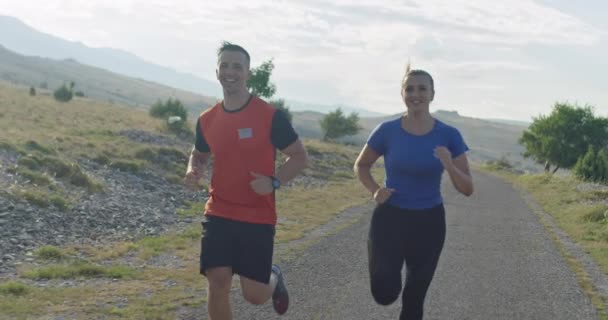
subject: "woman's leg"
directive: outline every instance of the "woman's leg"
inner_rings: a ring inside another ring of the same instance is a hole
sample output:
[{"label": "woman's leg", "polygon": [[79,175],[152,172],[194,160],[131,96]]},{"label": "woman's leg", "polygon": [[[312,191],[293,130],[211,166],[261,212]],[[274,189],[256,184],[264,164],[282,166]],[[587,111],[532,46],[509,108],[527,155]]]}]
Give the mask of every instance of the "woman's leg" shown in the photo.
[{"label": "woman's leg", "polygon": [[368,257],[371,288],[371,292],[374,299],[378,304],[384,305],[388,305],[397,300],[402,288],[402,280],[401,276],[404,260],[402,234],[403,230],[399,228],[399,209],[383,204],[376,207],[373,214],[368,237]]},{"label": "woman's leg", "polygon": [[402,297],[402,309],[400,320],[418,320],[423,319],[423,309],[426,294],[434,275],[443,246],[446,232],[444,206],[440,206],[425,212],[413,213],[408,224],[408,242],[406,250],[406,280]]}]

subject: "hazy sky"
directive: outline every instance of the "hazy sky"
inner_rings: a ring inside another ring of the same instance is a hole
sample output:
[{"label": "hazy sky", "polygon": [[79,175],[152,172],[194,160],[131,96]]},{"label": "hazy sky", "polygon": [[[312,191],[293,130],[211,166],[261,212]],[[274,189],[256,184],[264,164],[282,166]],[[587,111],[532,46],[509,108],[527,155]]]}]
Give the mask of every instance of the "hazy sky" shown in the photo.
[{"label": "hazy sky", "polygon": [[381,0],[365,1],[343,0],[305,0],[283,1],[259,0],[236,1],[224,0],[134,0],[109,1],[98,0],[66,1],[0,0],[0,14],[15,16],[38,30],[95,47],[111,47],[127,50],[149,61],[186,71],[211,80],[215,79],[216,49],[222,40],[239,43],[251,51],[253,66],[273,56],[276,67],[272,77],[278,88],[277,97],[322,103],[343,103],[385,113],[393,113],[405,110],[400,95],[400,80],[409,58],[414,68],[427,69],[435,78],[437,95],[431,109],[458,110],[461,114],[477,117],[495,117],[525,120],[549,112],[555,101],[565,101],[594,105],[597,115],[608,116],[608,84],[604,77],[608,72],[608,1],[524,0],[497,1],[479,0]]}]

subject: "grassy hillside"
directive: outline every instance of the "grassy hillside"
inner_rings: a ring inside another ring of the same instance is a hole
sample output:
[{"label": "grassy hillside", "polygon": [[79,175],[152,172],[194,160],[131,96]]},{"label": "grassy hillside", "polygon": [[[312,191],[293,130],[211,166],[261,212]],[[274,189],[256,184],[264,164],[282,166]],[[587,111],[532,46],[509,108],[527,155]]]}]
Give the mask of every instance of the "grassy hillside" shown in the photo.
[{"label": "grassy hillside", "polygon": [[44,58],[23,56],[10,51],[0,46],[0,79],[19,85],[28,87],[33,86],[40,92],[50,93],[40,88],[44,86],[52,91],[64,83],[74,81],[76,85],[75,90],[80,90],[87,96],[97,100],[139,107],[145,107],[151,105],[159,99],[164,100],[170,97],[179,98],[195,115],[202,109],[215,103],[215,98],[208,97],[177,89],[140,79],[131,78],[97,68],[82,64],[74,60],[56,60]]},{"label": "grassy hillside", "polygon": [[[0,204],[2,228],[0,232],[0,257],[7,258],[5,242],[16,247],[14,271],[4,272],[0,263],[0,318],[33,319],[63,318],[76,319],[122,319],[127,318],[176,319],[181,309],[204,303],[206,283],[198,273],[197,259],[200,237],[200,214],[207,195],[203,190],[189,201],[179,202],[175,211],[166,213],[166,208],[186,192],[180,180],[185,168],[186,153],[193,141],[179,141],[164,132],[159,121],[151,118],[144,111],[101,101],[78,98],[68,103],[60,103],[47,96],[30,97],[25,89],[0,83],[0,153]],[[369,202],[369,193],[353,178],[352,167],[358,148],[306,139],[305,144],[312,161],[304,173],[276,195],[279,218],[276,238],[279,243],[301,238],[309,231],[329,221],[343,209]],[[73,232],[63,233],[67,238],[81,228],[94,230],[109,225],[122,235],[124,226],[145,224],[144,232],[175,220],[179,221],[173,227],[159,234],[124,234],[122,238],[108,241],[91,233],[84,233],[72,241],[62,241],[57,246],[45,241],[35,241],[43,232],[36,229],[37,225],[46,230],[60,229],[75,223]],[[24,241],[42,243],[32,249]],[[149,223],[159,216],[165,216],[156,225]],[[133,190],[135,194],[124,197],[119,194]],[[2,236],[4,232],[15,231],[17,235]],[[140,193],[150,193],[151,197],[141,198]],[[135,209],[145,208],[144,212],[136,215]],[[159,179],[173,184],[158,184]],[[21,222],[25,227],[12,226]],[[288,256],[277,256],[278,261]]]}]

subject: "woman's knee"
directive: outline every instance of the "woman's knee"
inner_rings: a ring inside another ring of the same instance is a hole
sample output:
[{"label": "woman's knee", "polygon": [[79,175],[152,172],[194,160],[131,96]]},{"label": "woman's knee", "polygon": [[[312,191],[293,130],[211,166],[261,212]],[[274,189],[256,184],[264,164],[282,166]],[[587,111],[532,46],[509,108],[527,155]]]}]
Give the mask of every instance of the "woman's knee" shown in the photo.
[{"label": "woman's knee", "polygon": [[385,277],[376,277],[372,279],[371,288],[372,295],[375,301],[379,304],[383,305],[387,305],[391,304],[397,300],[401,292],[402,287],[400,279],[397,279]]}]

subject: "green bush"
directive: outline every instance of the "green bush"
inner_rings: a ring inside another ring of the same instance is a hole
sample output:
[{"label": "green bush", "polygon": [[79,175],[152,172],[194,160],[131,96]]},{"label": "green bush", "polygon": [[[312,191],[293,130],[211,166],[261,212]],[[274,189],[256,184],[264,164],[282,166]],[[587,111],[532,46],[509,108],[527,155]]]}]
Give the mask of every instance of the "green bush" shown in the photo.
[{"label": "green bush", "polygon": [[21,166],[27,168],[31,170],[39,170],[41,167],[40,159],[32,155],[28,155],[20,158],[17,162],[18,166]]},{"label": "green bush", "polygon": [[54,246],[47,245],[39,248],[34,251],[33,253],[37,258],[45,260],[59,260],[63,258],[65,256],[63,252],[58,248]]},{"label": "green bush", "polygon": [[28,191],[23,191],[22,196],[25,200],[34,205],[45,208],[49,206],[49,201],[48,203],[47,195],[42,193],[30,190]]},{"label": "green bush", "polygon": [[31,151],[38,151],[43,154],[54,154],[57,153],[53,150],[49,148],[45,147],[41,145],[35,141],[31,140],[30,140],[25,143],[26,150],[27,149]]},{"label": "green bush", "polygon": [[167,119],[171,116],[178,116],[186,123],[188,114],[186,109],[182,103],[179,99],[175,99],[169,98],[165,103],[159,100],[150,108],[149,112],[150,116],[156,118]]},{"label": "green bush", "polygon": [[106,165],[110,163],[110,159],[108,156],[104,155],[96,155],[92,160],[97,163],[102,165]]},{"label": "green bush", "polygon": [[19,169],[18,172],[21,176],[29,180],[31,183],[42,186],[50,185],[51,183],[50,179],[48,177],[41,173],[32,171],[27,169]]},{"label": "green bush", "polygon": [[11,281],[1,284],[0,285],[0,294],[6,295],[19,296],[23,296],[27,294],[29,290],[27,286],[21,283],[16,282],[12,281]]},{"label": "green bush", "polygon": [[119,160],[120,161],[112,162],[110,165],[111,168],[114,168],[124,172],[128,172],[135,173],[139,172],[141,169],[141,165],[135,162],[131,161],[127,161]]},{"label": "green bush", "polygon": [[605,149],[596,152],[593,148],[589,148],[586,154],[579,158],[573,169],[573,173],[578,177],[584,180],[600,183],[604,183],[608,182],[608,155]]},{"label": "green bush", "polygon": [[58,195],[54,195],[49,197],[49,202],[62,211],[67,209],[69,204],[69,202],[64,198]]},{"label": "green bush", "polygon": [[69,88],[64,84],[63,85],[54,91],[53,95],[56,100],[60,102],[69,102],[73,97],[73,93],[71,89]]},{"label": "green bush", "polygon": [[63,178],[71,176],[75,170],[79,170],[80,169],[75,167],[75,166],[55,157],[48,157],[43,160],[46,166],[52,175],[53,175],[57,178]]}]

